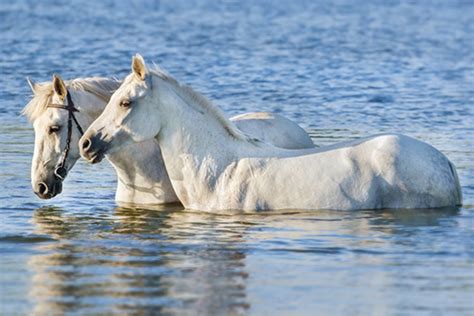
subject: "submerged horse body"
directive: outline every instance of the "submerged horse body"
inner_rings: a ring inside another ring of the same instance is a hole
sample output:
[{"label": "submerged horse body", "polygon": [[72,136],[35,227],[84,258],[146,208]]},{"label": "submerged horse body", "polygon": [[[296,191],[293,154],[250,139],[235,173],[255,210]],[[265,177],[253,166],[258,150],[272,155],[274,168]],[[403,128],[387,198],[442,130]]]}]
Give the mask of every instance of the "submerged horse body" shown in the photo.
[{"label": "submerged horse body", "polygon": [[[81,127],[85,129],[100,115],[112,94],[120,86],[120,81],[112,78],[93,78],[77,79],[66,82],[54,75],[52,83],[36,84],[29,82],[35,96],[25,108],[24,112],[33,123],[35,131],[35,148],[31,172],[32,188],[42,198],[52,198],[62,191],[62,181],[80,156],[77,144],[79,140]],[[153,139],[138,143],[133,143],[123,150],[109,153],[107,157],[117,173],[116,201],[121,203],[146,204],[157,204],[177,202],[177,198],[164,167],[158,142]],[[243,130],[256,137],[263,137],[277,146],[285,148],[305,148],[314,146],[306,132],[295,123],[281,116],[268,113],[247,113],[231,119]],[[58,175],[59,167],[64,168]]]},{"label": "submerged horse body", "polygon": [[394,134],[374,136],[326,147],[300,150],[285,150],[241,133],[232,122],[226,120],[218,109],[189,88],[181,85],[160,69],[149,71],[140,55],[132,60],[132,72],[114,94],[105,110],[86,132],[79,144],[83,157],[92,162],[110,151],[134,142],[156,139],[160,145],[165,166],[176,194],[186,208],[213,211],[229,210],[292,209],[340,209],[344,210],[394,208],[425,208],[461,205],[462,200],[459,182],[454,166],[443,154],[430,145],[406,136]]}]

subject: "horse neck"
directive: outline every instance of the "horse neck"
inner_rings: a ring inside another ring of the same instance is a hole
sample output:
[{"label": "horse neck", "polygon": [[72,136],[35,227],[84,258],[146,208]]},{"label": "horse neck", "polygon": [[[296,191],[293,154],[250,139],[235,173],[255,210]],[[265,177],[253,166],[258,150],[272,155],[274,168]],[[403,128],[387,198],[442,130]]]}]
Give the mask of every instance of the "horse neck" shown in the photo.
[{"label": "horse neck", "polygon": [[108,102],[89,92],[78,90],[74,90],[70,89],[71,96],[75,106],[80,112],[76,115],[84,131],[89,127],[92,123],[103,111]]},{"label": "horse neck", "polygon": [[[122,202],[159,203],[176,202],[176,197],[171,187],[166,171],[163,167],[160,150],[158,144],[153,140],[138,144],[134,144],[115,153],[107,155],[107,158],[114,168],[118,177],[116,195],[116,199]],[[83,129],[86,130],[92,123],[103,111],[107,103],[106,101],[90,93],[82,91],[72,91],[72,97],[75,105],[79,110],[77,117]]]},{"label": "horse neck", "polygon": [[163,164],[160,148],[156,140],[152,139],[144,142],[131,144],[117,152],[106,156],[113,166],[117,174],[118,179],[117,183],[116,200],[122,202],[146,204],[156,204],[176,202],[177,198],[171,186],[167,172]]},{"label": "horse neck", "polygon": [[181,154],[190,155],[196,158],[206,158],[224,155],[228,157],[235,156],[242,147],[251,146],[245,139],[245,135],[234,135],[230,129],[234,128],[231,121],[227,125],[214,113],[212,109],[193,101],[193,97],[184,96],[179,87],[175,87],[170,83],[166,84],[159,84],[156,92],[159,97],[155,105],[161,109],[159,110],[162,123],[162,129],[156,138],[160,144],[166,162],[166,156],[172,157]]}]

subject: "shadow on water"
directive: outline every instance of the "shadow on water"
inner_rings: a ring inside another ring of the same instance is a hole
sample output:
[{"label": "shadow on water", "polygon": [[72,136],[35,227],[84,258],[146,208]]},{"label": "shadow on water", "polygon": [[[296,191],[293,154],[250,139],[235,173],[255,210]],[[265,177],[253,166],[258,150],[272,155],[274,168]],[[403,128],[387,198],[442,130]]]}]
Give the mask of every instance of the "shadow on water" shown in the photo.
[{"label": "shadow on water", "polygon": [[[34,302],[33,314],[75,312],[107,313],[115,311],[142,313],[192,312],[198,314],[244,314],[251,306],[247,298],[247,280],[249,276],[246,266],[247,252],[305,252],[313,256],[329,256],[344,253],[372,252],[374,245],[370,242],[374,234],[382,233],[389,239],[388,243],[397,243],[397,236],[419,234],[419,228],[437,226],[459,214],[459,209],[411,210],[395,210],[348,212],[330,211],[241,214],[225,215],[183,211],[180,206],[168,207],[151,209],[117,208],[112,212],[105,210],[84,214],[53,208],[38,208],[33,215],[35,233],[52,237],[52,241],[41,243],[37,246],[38,253],[29,258],[29,266],[33,273],[29,294]],[[307,236],[312,234],[327,241],[316,247],[307,240],[303,243],[294,243],[296,235]],[[377,251],[390,252],[388,245],[379,245]],[[294,244],[285,244],[292,239]],[[332,232],[334,237],[326,237]]]},{"label": "shadow on water", "polygon": [[398,209],[378,211],[374,210],[367,211],[363,212],[372,218],[371,222],[373,226],[396,225],[401,228],[432,226],[436,226],[440,225],[440,221],[460,214],[460,208],[456,207],[449,207],[445,208],[425,209]]}]

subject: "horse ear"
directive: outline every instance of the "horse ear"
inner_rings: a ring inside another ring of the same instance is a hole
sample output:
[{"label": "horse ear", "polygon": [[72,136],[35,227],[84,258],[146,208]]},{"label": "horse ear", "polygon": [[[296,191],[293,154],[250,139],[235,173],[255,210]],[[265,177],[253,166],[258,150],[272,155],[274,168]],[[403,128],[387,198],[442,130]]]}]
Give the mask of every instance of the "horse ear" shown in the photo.
[{"label": "horse ear", "polygon": [[35,93],[36,95],[37,84],[32,81],[28,76],[26,79],[34,95]]},{"label": "horse ear", "polygon": [[54,74],[53,77],[53,89],[56,94],[63,100],[67,95],[67,89],[63,80],[56,74]]},{"label": "horse ear", "polygon": [[132,59],[132,70],[141,80],[145,80],[145,78],[148,73],[147,66],[146,68],[145,62],[142,56],[138,54],[136,54]]}]

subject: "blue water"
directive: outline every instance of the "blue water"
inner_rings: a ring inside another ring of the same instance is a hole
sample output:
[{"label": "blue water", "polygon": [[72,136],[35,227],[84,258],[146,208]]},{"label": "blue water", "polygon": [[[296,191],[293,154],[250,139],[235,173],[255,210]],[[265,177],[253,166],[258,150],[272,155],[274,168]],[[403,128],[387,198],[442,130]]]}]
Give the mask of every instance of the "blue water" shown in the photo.
[{"label": "blue water", "polygon": [[[0,2],[0,186],[0,315],[121,314],[170,314],[337,315],[474,314],[474,2],[470,1],[226,1],[218,4],[213,1],[88,1],[23,1]],[[205,94],[230,115],[257,110],[278,112],[300,123],[320,145],[382,132],[399,132],[429,142],[447,155],[457,166],[464,196],[464,207],[454,209],[345,212],[296,212],[287,214],[221,215],[182,211],[179,207],[167,207],[162,210],[122,209],[114,204],[115,176],[110,166],[79,163],[66,180],[63,195],[45,202],[33,196],[28,178],[33,147],[33,129],[19,113],[31,96],[25,77],[38,81],[48,81],[55,72],[68,79],[95,75],[123,77],[129,72],[131,56],[137,52],[161,65],[177,78]]]}]

